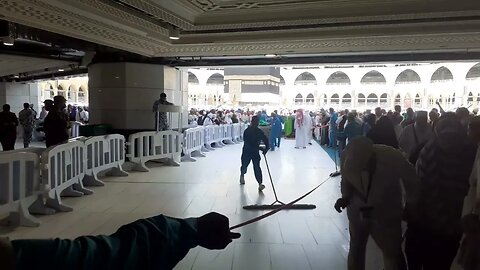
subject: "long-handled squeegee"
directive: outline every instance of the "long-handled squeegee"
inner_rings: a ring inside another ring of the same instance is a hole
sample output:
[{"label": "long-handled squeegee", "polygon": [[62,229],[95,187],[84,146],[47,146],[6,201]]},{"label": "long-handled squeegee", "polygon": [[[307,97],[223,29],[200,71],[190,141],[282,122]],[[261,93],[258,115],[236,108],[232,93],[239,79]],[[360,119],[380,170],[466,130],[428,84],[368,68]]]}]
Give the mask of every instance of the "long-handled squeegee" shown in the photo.
[{"label": "long-handled squeegee", "polygon": [[269,167],[267,159],[265,154],[264,153],[264,158],[272,187],[274,193],[275,199],[275,200],[272,204],[264,205],[259,205],[257,204],[244,206],[243,208],[247,210],[269,210],[284,207],[283,209],[301,209],[305,210],[310,209],[315,209],[316,207],[315,205],[311,204],[291,204],[287,205],[284,203],[278,200],[277,194],[274,185]]}]

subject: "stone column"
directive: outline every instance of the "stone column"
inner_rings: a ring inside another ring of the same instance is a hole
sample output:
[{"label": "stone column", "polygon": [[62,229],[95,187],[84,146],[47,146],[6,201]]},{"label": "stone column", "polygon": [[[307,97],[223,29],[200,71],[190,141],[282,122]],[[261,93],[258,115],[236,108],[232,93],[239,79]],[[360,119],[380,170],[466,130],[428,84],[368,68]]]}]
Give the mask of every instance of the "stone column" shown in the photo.
[{"label": "stone column", "polygon": [[[184,71],[173,68],[160,65],[137,63],[122,62],[118,63],[102,63],[94,64],[89,67],[89,94],[90,124],[110,124],[114,129],[121,130],[153,130],[155,127],[155,115],[152,111],[153,103],[158,100],[161,93],[166,93],[168,101],[178,106],[184,106],[183,113],[183,125],[187,126],[187,111],[188,95],[187,91],[188,79],[188,75],[186,70]],[[176,128],[178,121],[174,118],[170,124],[172,128]]]},{"label": "stone column", "polygon": [[3,104],[9,104],[11,107],[11,112],[18,114],[23,108],[23,103],[34,104],[34,108],[39,114],[41,103],[41,92],[39,83],[0,83],[0,106],[3,106]]}]

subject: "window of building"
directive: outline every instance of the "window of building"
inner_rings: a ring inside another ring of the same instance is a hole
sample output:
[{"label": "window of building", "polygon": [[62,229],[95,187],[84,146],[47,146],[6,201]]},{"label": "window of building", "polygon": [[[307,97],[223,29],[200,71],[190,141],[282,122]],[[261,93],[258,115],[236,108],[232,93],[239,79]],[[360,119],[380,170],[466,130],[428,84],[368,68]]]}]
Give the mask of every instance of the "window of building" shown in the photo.
[{"label": "window of building", "polygon": [[314,95],[310,93],[310,94],[307,95],[306,99],[306,103],[309,105],[313,105],[314,103]]},{"label": "window of building", "polygon": [[331,97],[330,103],[333,105],[339,105],[340,103],[340,99],[338,94],[333,94]]},{"label": "window of building", "polygon": [[357,95],[357,101],[358,105],[362,106],[366,105],[366,99],[365,95],[360,93],[360,94]]},{"label": "window of building", "polygon": [[401,105],[401,98],[400,94],[397,94],[394,100],[394,104],[397,105]]},{"label": "window of building", "polygon": [[369,94],[367,98],[367,106],[378,106],[378,97],[377,95],[372,93],[373,94]]},{"label": "window of building", "polygon": [[302,105],[303,103],[303,97],[300,93],[298,94],[297,94],[294,101],[295,103],[295,105]]},{"label": "window of building", "polygon": [[416,94],[414,102],[416,107],[420,107],[421,105],[421,98],[419,94]]},{"label": "window of building", "polygon": [[317,81],[315,77],[310,73],[308,72],[304,72],[297,77],[294,83],[294,85],[317,85]]},{"label": "window of building", "polygon": [[351,104],[351,99],[352,101],[351,95],[347,93],[348,94],[343,95],[342,100],[342,104],[348,106]]},{"label": "window of building", "polygon": [[380,97],[380,106],[383,107],[387,106],[388,104],[388,95],[387,93],[383,93]]}]

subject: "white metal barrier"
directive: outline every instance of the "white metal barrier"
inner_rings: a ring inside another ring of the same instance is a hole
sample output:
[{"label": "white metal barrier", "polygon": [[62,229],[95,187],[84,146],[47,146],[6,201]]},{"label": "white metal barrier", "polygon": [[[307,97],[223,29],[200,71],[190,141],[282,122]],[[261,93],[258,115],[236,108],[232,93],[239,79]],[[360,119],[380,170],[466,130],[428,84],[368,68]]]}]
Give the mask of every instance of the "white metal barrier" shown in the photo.
[{"label": "white metal barrier", "polygon": [[182,134],[171,130],[168,131],[154,132],[142,132],[133,134],[129,136],[128,147],[128,152],[127,157],[136,165],[131,169],[147,172],[150,170],[145,165],[146,161],[157,160],[164,160],[168,161],[168,164],[174,166],[179,166],[181,152]]},{"label": "white metal barrier", "polygon": [[226,145],[223,142],[223,138],[224,134],[223,129],[224,129],[223,125],[214,125],[213,132],[213,147],[216,148],[221,148]]},{"label": "white metal barrier", "polygon": [[46,202],[46,207],[54,209],[57,211],[72,211],[71,207],[62,204],[61,200],[61,196],[81,196],[94,193],[92,191],[84,188],[83,185],[82,180],[85,174],[85,144],[80,141],[72,141],[65,144],[58,145],[47,149],[42,155],[41,159],[42,163],[42,183],[46,185],[50,188]]},{"label": "white metal barrier", "polygon": [[240,123],[236,123],[231,125],[232,133],[232,141],[236,143],[242,142],[241,141],[240,137],[244,135],[241,135],[241,125]]},{"label": "white metal barrier", "polygon": [[16,225],[34,227],[39,226],[40,222],[29,214],[28,208],[41,194],[47,192],[42,190],[40,183],[39,167],[40,163],[39,156],[35,153],[10,151],[0,154],[0,174],[2,177],[0,180],[0,218],[7,216],[3,223],[10,225]]},{"label": "white metal barrier", "polygon": [[204,143],[206,151],[215,150],[212,146],[213,143],[216,143],[215,132],[215,125],[209,125],[204,127]]},{"label": "white metal barrier", "polygon": [[106,170],[110,170],[109,174],[116,176],[128,176],[128,174],[121,168],[125,161],[125,137],[118,134],[113,134],[109,135],[92,137],[85,140],[85,164],[86,166],[85,175],[83,179],[83,184],[87,186],[103,186],[105,183],[98,178],[99,173]]},{"label": "white metal barrier", "polygon": [[222,143],[227,144],[234,144],[235,142],[233,141],[232,124],[224,124],[226,125],[221,125],[222,129],[223,136],[222,137]]},{"label": "white metal barrier", "polygon": [[205,157],[204,151],[209,151],[205,147],[205,142],[204,144],[205,137],[204,133],[206,129],[202,126],[198,126],[200,127],[190,128],[184,131],[183,151],[184,155],[181,160],[184,161],[197,161],[192,157]]}]

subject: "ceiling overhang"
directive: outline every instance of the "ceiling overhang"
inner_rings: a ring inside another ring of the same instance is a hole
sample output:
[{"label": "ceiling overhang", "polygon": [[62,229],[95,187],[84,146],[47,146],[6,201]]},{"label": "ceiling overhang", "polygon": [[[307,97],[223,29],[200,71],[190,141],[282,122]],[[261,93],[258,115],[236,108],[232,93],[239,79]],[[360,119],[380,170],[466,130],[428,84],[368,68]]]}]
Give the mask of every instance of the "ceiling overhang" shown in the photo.
[{"label": "ceiling overhang", "polygon": [[[24,70],[30,70],[36,74],[41,73],[50,73],[58,71],[58,69],[67,69],[71,65],[75,65],[76,62],[67,61],[32,57],[14,55],[4,54],[0,54],[0,77],[9,75],[14,74],[19,74],[25,77],[29,76],[29,74],[24,74]],[[20,76],[16,75],[16,79]]]},{"label": "ceiling overhang", "polygon": [[[480,50],[480,0],[439,1],[392,0],[274,0],[241,1],[231,0],[2,0],[0,4],[0,18],[22,24],[151,57],[223,56],[242,55],[259,55],[268,53],[285,54],[311,54],[412,51],[451,50]],[[168,27],[179,27],[182,39],[176,41],[168,40]]]}]

